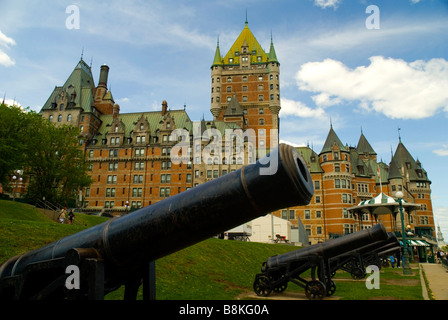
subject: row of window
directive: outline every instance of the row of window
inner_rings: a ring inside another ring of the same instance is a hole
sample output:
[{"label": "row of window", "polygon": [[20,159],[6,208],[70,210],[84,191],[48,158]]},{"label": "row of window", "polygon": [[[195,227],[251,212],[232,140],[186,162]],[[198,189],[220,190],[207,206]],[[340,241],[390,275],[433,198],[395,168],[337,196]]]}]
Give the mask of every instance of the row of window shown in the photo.
[{"label": "row of window", "polygon": [[[169,197],[171,194],[171,188],[173,187],[160,187],[159,190],[159,196],[162,197]],[[131,197],[136,198],[141,198],[143,195],[143,188],[132,188],[131,193]],[[105,198],[113,198],[117,196],[116,188],[106,188]],[[85,192],[85,197],[88,198],[91,196],[91,192],[90,188],[87,188]],[[126,188],[122,188],[122,195],[126,195]],[[153,192],[153,188],[151,186],[149,189],[149,192],[152,196]],[[182,192],[182,187],[178,187],[178,193]],[[99,193],[99,189],[101,188],[97,188],[96,192],[97,196]],[[188,186],[185,190],[189,190]]]},{"label": "row of window", "polygon": [[[227,83],[232,83],[232,77],[230,76],[229,75],[226,79]],[[247,76],[243,76],[242,79],[243,82],[247,82],[248,81],[248,77]],[[263,81],[263,75],[259,75],[258,77],[258,81]],[[222,82],[220,77],[216,77],[216,82],[218,83]],[[274,79],[274,75],[272,74],[269,75],[269,80],[273,80]],[[278,81],[279,79],[279,75],[275,75],[276,80]],[[215,78],[212,78],[212,83],[214,83],[215,82]]]},{"label": "row of window", "polygon": [[[233,87],[231,86],[227,86],[226,88],[226,92],[231,93]],[[264,90],[264,86],[265,85],[261,84],[259,85],[258,86],[258,91],[262,91]],[[242,92],[247,92],[248,90],[248,86],[244,86],[246,85],[242,86]],[[274,84],[270,84],[269,86],[270,90],[274,90]],[[217,86],[219,87],[216,87],[216,92],[221,92],[221,87]],[[215,87],[212,87],[211,89],[211,93],[214,93]],[[279,84],[276,84],[276,90],[279,90]]]},{"label": "row of window", "polygon": [[[280,100],[280,96],[279,94],[275,95],[274,94],[270,94],[270,100],[273,101],[276,96],[276,100],[278,101]],[[264,95],[262,94],[260,95],[258,95],[258,101],[260,102],[264,101]],[[243,102],[248,102],[248,96],[244,95],[243,94],[242,101]],[[226,99],[228,103],[229,102],[230,102],[232,97],[230,94]],[[216,97],[216,102],[221,102],[221,101],[220,97]],[[211,101],[212,104],[214,102],[214,98],[212,96]]]},{"label": "row of window", "polygon": [[[141,208],[142,206],[142,202],[140,201],[132,201],[131,204],[130,208],[129,208],[129,204],[128,204],[123,201],[122,202],[121,206],[127,206],[128,210],[129,209],[132,208]],[[104,208],[114,208],[115,206],[115,201],[105,201],[104,206]],[[85,207],[89,207],[90,203],[89,201],[85,201],[84,204]],[[98,202],[97,200],[95,206],[98,206]]]},{"label": "row of window", "polygon": [[[143,175],[136,174],[132,176],[132,182],[138,184],[140,184],[144,182],[144,175]],[[160,183],[171,183],[171,174],[161,174],[161,178]],[[107,178],[107,184],[116,184],[117,182],[117,175],[108,175]],[[192,175],[188,172],[186,175],[186,181],[187,183],[192,182]],[[195,176],[198,177],[199,175],[199,170],[195,170]],[[153,181],[154,176],[152,173],[150,176],[150,181]],[[126,182],[127,176],[126,174],[122,176],[124,177],[123,181]],[[223,175],[227,173],[227,170],[222,170]],[[181,179],[182,173],[181,175],[179,172],[178,177],[179,175],[179,182]],[[101,176],[99,174],[98,179],[99,182]]]}]

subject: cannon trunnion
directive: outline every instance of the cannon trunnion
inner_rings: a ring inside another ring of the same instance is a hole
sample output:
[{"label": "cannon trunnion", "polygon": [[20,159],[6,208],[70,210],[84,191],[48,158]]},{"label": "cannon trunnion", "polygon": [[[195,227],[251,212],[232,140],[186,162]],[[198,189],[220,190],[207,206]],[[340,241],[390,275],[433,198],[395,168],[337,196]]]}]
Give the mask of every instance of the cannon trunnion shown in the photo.
[{"label": "cannon trunnion", "polygon": [[[151,262],[159,258],[189,246],[273,211],[287,207],[308,204],[314,192],[312,179],[305,163],[297,150],[290,145],[281,144],[266,157],[225,175],[119,218],[112,219],[104,223],[67,237],[41,248],[10,259],[0,267],[0,299],[48,299],[52,298],[101,299],[107,293],[125,284],[125,298],[135,299],[139,286],[143,282],[143,293],[146,298],[148,291],[145,285],[149,282]],[[75,265],[80,269],[81,289],[68,290],[65,282],[68,276],[65,272],[67,267]]]},{"label": "cannon trunnion", "polygon": [[[333,273],[350,261],[358,258],[363,255],[374,254],[373,251],[387,245],[390,240],[385,228],[383,224],[377,224],[371,228],[367,229],[300,249],[281,255],[270,257],[262,264],[261,273],[257,274],[253,284],[253,288],[256,294],[260,296],[268,296],[273,291],[277,293],[286,290],[289,281],[305,289],[305,293],[308,299],[315,300],[319,300],[327,296],[333,295],[337,287],[331,278]],[[311,280],[306,279],[301,275],[307,270],[311,270]],[[365,250],[358,250],[364,247]]]}]

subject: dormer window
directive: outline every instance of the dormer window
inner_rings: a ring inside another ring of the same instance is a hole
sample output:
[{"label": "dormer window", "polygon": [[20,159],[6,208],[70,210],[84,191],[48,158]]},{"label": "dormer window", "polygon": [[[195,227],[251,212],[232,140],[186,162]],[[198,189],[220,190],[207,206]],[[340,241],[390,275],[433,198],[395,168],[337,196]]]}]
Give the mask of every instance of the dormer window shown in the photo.
[{"label": "dormer window", "polygon": [[119,131],[119,127],[120,126],[116,125],[114,131],[115,132],[117,133]]},{"label": "dormer window", "polygon": [[140,124],[140,131],[143,131],[144,129],[144,125],[142,124]]}]

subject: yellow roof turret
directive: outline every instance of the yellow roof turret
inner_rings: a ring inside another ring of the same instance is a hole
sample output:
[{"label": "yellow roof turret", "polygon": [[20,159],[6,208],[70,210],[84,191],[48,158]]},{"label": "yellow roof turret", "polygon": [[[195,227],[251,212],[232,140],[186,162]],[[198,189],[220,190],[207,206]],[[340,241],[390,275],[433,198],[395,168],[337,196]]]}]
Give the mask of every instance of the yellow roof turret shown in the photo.
[{"label": "yellow roof turret", "polygon": [[[268,56],[255,37],[249,28],[246,20],[244,29],[242,31],[224,58],[224,64],[240,64],[239,58],[241,55],[248,54],[255,56],[255,59],[251,59],[251,61],[255,61],[260,63],[264,63],[268,62]],[[245,48],[246,52],[243,52]]]}]

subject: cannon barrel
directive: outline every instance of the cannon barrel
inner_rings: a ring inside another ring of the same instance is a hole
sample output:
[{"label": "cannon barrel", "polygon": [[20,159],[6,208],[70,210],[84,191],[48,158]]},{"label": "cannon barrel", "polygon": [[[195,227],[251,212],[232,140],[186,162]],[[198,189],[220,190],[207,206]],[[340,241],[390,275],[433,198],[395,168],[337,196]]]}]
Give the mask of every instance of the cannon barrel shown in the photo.
[{"label": "cannon barrel", "polygon": [[194,244],[272,211],[287,207],[308,204],[314,192],[312,180],[305,163],[296,149],[286,144],[280,144],[266,157],[232,172],[119,218],[115,218],[101,224],[64,238],[46,246],[12,258],[0,266],[0,279],[19,275],[29,264],[64,257],[72,248],[92,248],[98,251],[104,262],[105,281],[111,277],[124,272],[130,274],[144,263],[149,262]]},{"label": "cannon barrel", "polygon": [[270,268],[293,262],[307,256],[320,256],[326,259],[328,259],[370,244],[373,242],[383,241],[388,239],[388,234],[383,224],[377,224],[371,228],[360,231],[334,239],[290,252],[280,255],[269,257],[266,262],[266,267]]},{"label": "cannon barrel", "polygon": [[401,251],[401,247],[399,246],[395,246],[397,247],[393,247],[383,251],[378,252],[378,255],[381,256],[388,255],[389,253],[389,255],[397,252],[400,253]]},{"label": "cannon barrel", "polygon": [[388,238],[384,240],[381,240],[373,242],[361,247],[357,247],[357,248],[347,252],[341,253],[343,254],[333,257],[330,258],[332,259],[336,259],[340,257],[345,256],[356,254],[367,254],[373,252],[377,252],[378,250],[382,250],[384,246],[384,248],[388,248],[392,246],[399,245],[398,241],[394,233],[389,232],[388,234]]}]

